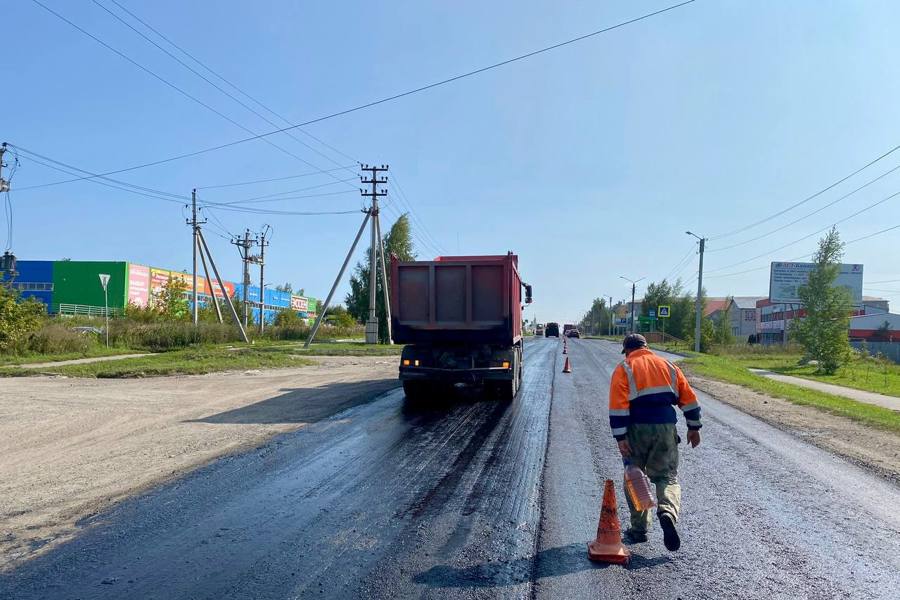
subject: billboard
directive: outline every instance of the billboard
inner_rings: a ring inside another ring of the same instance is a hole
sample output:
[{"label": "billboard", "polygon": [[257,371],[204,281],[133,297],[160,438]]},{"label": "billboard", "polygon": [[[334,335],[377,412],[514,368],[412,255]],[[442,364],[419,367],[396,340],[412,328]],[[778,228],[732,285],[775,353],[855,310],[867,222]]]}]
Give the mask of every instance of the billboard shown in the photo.
[{"label": "billboard", "polygon": [[[798,293],[799,288],[807,284],[809,275],[815,268],[815,263],[781,262],[771,262],[769,300],[774,303],[800,304]],[[863,264],[842,264],[837,279],[833,285],[848,288],[854,305],[860,305],[862,301],[863,271]]]},{"label": "billboard", "polygon": [[304,312],[308,310],[308,299],[302,296],[292,295],[291,298],[291,309],[295,311]]},{"label": "billboard", "polygon": [[146,307],[149,301],[150,283],[150,271],[149,267],[135,264],[128,264],[128,276],[127,303],[142,307]]},{"label": "billboard", "polygon": [[[184,282],[187,292],[191,292],[193,283],[191,274],[163,269],[155,268],[149,268],[150,293],[151,297],[155,297],[160,293],[167,283],[170,277],[175,280],[180,280]],[[204,276],[197,276],[198,293],[202,295],[209,296],[214,288],[216,297],[223,298],[222,290],[216,281],[212,287]],[[233,297],[235,292],[235,286],[233,282],[224,281],[225,292],[229,297]]]}]

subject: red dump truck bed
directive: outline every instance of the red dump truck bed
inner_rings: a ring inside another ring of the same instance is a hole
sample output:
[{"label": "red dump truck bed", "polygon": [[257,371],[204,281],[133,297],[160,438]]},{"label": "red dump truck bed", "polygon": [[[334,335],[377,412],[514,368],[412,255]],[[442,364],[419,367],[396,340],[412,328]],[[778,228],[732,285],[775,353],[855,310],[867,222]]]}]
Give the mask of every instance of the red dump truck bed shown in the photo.
[{"label": "red dump truck bed", "polygon": [[506,255],[486,256],[441,256],[432,261],[401,262],[393,256],[391,262],[391,300],[393,341],[403,344],[426,343],[468,343],[513,345],[521,339],[522,284],[518,269],[518,257],[510,252]]}]

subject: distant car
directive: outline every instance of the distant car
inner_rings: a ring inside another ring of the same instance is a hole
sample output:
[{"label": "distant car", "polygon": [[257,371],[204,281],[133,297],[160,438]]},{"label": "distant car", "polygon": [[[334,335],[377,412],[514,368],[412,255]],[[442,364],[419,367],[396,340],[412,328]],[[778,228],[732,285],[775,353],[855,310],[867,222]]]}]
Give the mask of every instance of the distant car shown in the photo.
[{"label": "distant car", "polygon": [[545,331],[545,337],[549,337],[553,336],[558,338],[560,335],[559,324],[554,322],[550,322],[546,324]]},{"label": "distant car", "polygon": [[580,333],[577,328],[573,328],[568,330],[565,335],[570,338],[579,338],[580,340]]},{"label": "distant car", "polygon": [[577,327],[573,324],[565,324],[563,327],[563,335],[568,335],[569,331],[576,328]]},{"label": "distant car", "polygon": [[543,336],[544,334],[544,329],[543,325],[537,325],[535,329],[535,335],[538,336]]}]

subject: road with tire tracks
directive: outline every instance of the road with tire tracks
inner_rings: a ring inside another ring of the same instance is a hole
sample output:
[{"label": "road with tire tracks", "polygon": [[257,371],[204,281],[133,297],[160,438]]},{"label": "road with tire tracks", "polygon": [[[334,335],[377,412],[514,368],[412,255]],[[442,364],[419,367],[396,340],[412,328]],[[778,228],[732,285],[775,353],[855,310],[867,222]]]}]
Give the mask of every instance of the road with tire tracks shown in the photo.
[{"label": "road with tire tracks", "polygon": [[91,519],[75,539],[0,575],[0,598],[500,598],[894,598],[900,584],[900,490],[897,486],[700,393],[704,419],[703,444],[695,450],[682,445],[681,481],[683,487],[682,550],[666,552],[657,526],[646,543],[634,546],[630,568],[594,565],[586,560],[586,546],[596,527],[604,479],[617,480],[620,519],[627,523],[627,509],[621,496],[621,465],[606,419],[606,395],[610,374],[621,357],[615,344],[594,339],[568,342],[573,374],[562,374],[561,342],[553,338],[526,341],[523,388],[509,404],[467,393],[426,404],[407,402],[399,389],[248,452],[216,461],[188,476],[123,503],[110,512]]}]

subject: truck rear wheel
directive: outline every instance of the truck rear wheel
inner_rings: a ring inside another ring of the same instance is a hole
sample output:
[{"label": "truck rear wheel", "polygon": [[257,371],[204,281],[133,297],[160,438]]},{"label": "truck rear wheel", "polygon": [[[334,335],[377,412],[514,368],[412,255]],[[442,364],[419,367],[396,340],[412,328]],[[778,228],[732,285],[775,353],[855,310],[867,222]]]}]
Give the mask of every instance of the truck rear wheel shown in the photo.
[{"label": "truck rear wheel", "polygon": [[423,401],[429,398],[432,394],[434,387],[427,382],[421,381],[412,381],[408,380],[403,382],[403,387],[406,398],[410,401],[415,402]]}]

